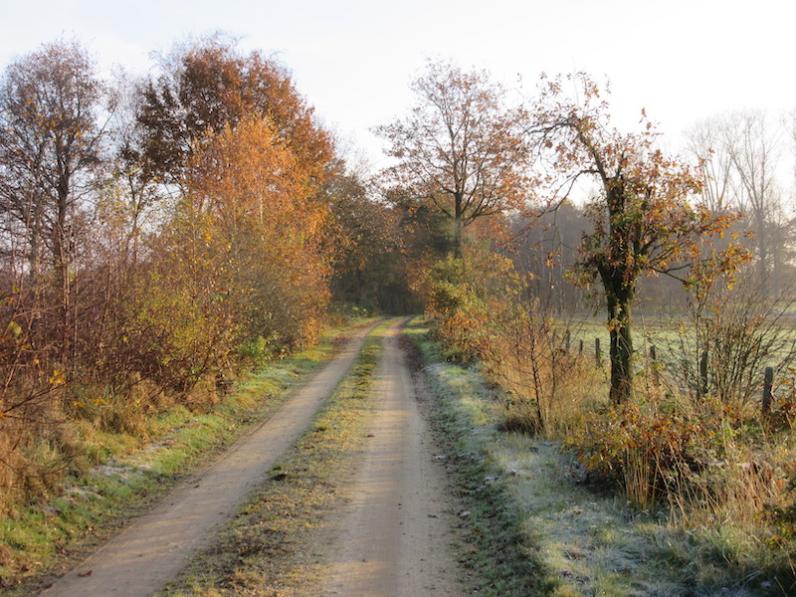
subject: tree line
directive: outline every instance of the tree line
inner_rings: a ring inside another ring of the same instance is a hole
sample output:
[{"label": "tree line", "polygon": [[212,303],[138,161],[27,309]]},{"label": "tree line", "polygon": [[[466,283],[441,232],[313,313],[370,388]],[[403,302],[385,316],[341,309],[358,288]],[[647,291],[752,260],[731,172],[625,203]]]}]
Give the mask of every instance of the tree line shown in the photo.
[{"label": "tree line", "polygon": [[[361,179],[352,174],[285,67],[258,52],[245,54],[220,37],[176,46],[149,77],[103,80],[88,52],[78,42],[56,41],[11,62],[0,76],[0,385],[0,446],[3,492],[11,500],[23,474],[47,476],[46,467],[36,467],[35,446],[46,444],[60,450],[62,421],[81,417],[107,428],[135,431],[135,421],[175,402],[200,408],[219,399],[233,378],[250,366],[315,342],[333,299],[395,310],[406,309],[408,289],[401,272],[397,214],[372,202]],[[381,273],[393,273],[388,284],[366,273],[378,262]]]},{"label": "tree line", "polygon": [[51,422],[64,417],[86,417],[108,425],[126,425],[128,412],[155,412],[164,400],[198,404],[216,400],[240,370],[314,342],[331,309],[347,303],[388,312],[457,312],[446,324],[451,330],[477,327],[479,320],[458,307],[479,303],[456,286],[477,266],[491,289],[519,302],[531,295],[541,308],[563,313],[602,308],[610,330],[611,396],[618,404],[632,396],[634,371],[633,308],[641,301],[681,295],[698,304],[710,289],[731,279],[749,261],[756,263],[759,287],[773,294],[788,276],[791,226],[777,180],[776,157],[785,142],[759,113],[742,114],[695,127],[686,156],[663,151],[655,124],[643,113],[638,130],[628,133],[613,126],[605,92],[586,74],[542,79],[533,98],[515,97],[484,72],[432,61],[412,85],[417,101],[406,115],[376,129],[385,141],[390,166],[371,176],[349,168],[284,67],[259,52],[245,54],[220,37],[177,46],[148,77],[102,80],[88,52],[76,42],[53,42],[8,64],[0,79],[0,371],[0,426],[8,452],[52,433]]},{"label": "tree line", "polygon": [[[384,194],[399,198],[399,205],[426,206],[447,222],[450,255],[462,258],[463,231],[469,228],[472,245],[488,246],[495,256],[510,257],[514,272],[524,277],[524,294],[533,296],[541,309],[568,317],[605,311],[610,335],[611,395],[616,402],[626,401],[632,393],[634,368],[633,309],[640,304],[647,312],[704,310],[706,300],[722,285],[732,285],[738,276],[753,278],[761,303],[778,299],[786,292],[794,273],[791,260],[793,225],[781,183],[787,121],[775,122],[763,112],[740,112],[698,124],[688,134],[688,145],[679,153],[664,150],[659,129],[642,109],[637,130],[628,132],[613,126],[607,93],[585,72],[551,78],[543,76],[534,97],[514,99],[484,71],[465,71],[452,64],[432,63],[415,83],[416,103],[407,116],[379,129],[395,162],[380,174]],[[442,275],[443,285],[460,279],[455,267]]]}]

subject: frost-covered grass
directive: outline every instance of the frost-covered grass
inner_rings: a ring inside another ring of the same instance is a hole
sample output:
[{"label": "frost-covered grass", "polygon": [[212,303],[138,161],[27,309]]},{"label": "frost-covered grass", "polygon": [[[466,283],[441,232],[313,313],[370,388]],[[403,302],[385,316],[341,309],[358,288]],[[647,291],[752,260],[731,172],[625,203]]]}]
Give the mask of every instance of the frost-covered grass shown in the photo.
[{"label": "frost-covered grass", "polygon": [[[460,490],[474,506],[472,535],[490,534],[479,541],[479,553],[468,554],[472,565],[484,568],[494,565],[494,552],[510,538],[520,548],[499,553],[502,573],[492,575],[492,585],[482,592],[498,595],[720,595],[783,594],[779,588],[746,569],[737,568],[734,553],[740,548],[729,524],[725,530],[698,529],[687,531],[671,523],[663,512],[640,512],[612,491],[602,493],[582,483],[582,472],[576,461],[558,443],[498,430],[502,414],[495,392],[484,381],[477,368],[467,368],[442,361],[438,347],[428,339],[425,328],[418,322],[409,327],[409,333],[421,351],[425,375],[434,391],[435,427],[448,437],[448,448],[458,465]],[[501,578],[511,573],[535,575],[527,584],[500,585]],[[491,523],[497,516],[501,524]]]},{"label": "frost-covered grass", "polygon": [[[694,322],[685,314],[667,316],[663,315],[647,316],[637,314],[634,318],[634,344],[643,359],[648,354],[651,346],[655,346],[658,353],[658,358],[666,362],[672,362],[682,357],[683,345],[696,353],[694,346]],[[610,337],[605,317],[601,315],[587,318],[579,317],[568,320],[562,320],[561,325],[571,328],[571,344],[573,351],[578,349],[580,340],[584,341],[584,354],[594,355],[594,339],[599,337],[604,360],[607,359]],[[781,317],[776,326],[783,330],[784,338],[790,341],[796,341],[796,319],[791,315]],[[785,356],[784,347],[778,354]],[[795,303],[791,309],[796,309]]]}]

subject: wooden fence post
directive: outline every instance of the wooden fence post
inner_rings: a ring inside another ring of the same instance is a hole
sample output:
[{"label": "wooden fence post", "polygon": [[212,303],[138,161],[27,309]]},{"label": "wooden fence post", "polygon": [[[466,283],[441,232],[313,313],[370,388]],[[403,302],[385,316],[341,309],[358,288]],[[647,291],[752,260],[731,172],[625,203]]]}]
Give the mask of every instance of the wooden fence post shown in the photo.
[{"label": "wooden fence post", "polygon": [[652,376],[653,384],[657,386],[659,383],[659,375],[657,359],[657,354],[655,345],[651,345],[649,351],[650,360],[651,364]]},{"label": "wooden fence post", "polygon": [[703,350],[700,361],[700,370],[698,394],[701,397],[706,397],[708,390],[708,350]]},{"label": "wooden fence post", "polygon": [[597,367],[601,367],[602,363],[601,362],[601,355],[600,340],[599,338],[595,338],[595,355],[596,363]]},{"label": "wooden fence post", "polygon": [[584,343],[583,339],[580,339],[579,342],[579,355],[583,355]]},{"label": "wooden fence post", "polygon": [[565,341],[565,351],[568,355],[570,351],[571,335],[570,330],[566,330],[564,339]]},{"label": "wooden fence post", "polygon": [[765,367],[762,401],[762,413],[764,417],[769,415],[771,407],[772,399],[773,373],[773,367]]}]

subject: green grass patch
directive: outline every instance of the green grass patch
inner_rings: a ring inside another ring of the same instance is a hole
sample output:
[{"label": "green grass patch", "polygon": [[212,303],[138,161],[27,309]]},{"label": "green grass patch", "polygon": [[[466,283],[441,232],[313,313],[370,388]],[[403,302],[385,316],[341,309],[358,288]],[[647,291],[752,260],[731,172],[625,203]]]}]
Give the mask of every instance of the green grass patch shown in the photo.
[{"label": "green grass patch", "polygon": [[126,433],[112,433],[95,429],[85,422],[76,423],[75,432],[85,446],[93,465],[84,473],[70,477],[59,495],[21,508],[0,520],[0,589],[11,595],[28,594],[43,583],[47,574],[61,572],[111,534],[131,516],[141,512],[184,476],[194,470],[210,456],[231,443],[254,424],[268,417],[287,397],[291,388],[333,356],[336,342],[351,328],[338,327],[328,330],[316,346],[290,357],[267,364],[241,381],[227,397],[207,413],[194,413],[181,406],[174,407],[152,418],[148,424],[147,443]]},{"label": "green grass patch", "polygon": [[372,394],[374,375],[381,353],[381,333],[388,324],[378,326],[367,340],[353,369],[322,409],[289,456],[271,470],[270,477],[222,532],[213,547],[197,557],[178,579],[163,591],[163,595],[293,595],[298,588],[306,591],[323,577],[323,542],[318,540],[318,533],[323,532],[329,517],[343,502],[343,491],[354,470],[358,455],[366,445],[365,426],[373,407]]}]

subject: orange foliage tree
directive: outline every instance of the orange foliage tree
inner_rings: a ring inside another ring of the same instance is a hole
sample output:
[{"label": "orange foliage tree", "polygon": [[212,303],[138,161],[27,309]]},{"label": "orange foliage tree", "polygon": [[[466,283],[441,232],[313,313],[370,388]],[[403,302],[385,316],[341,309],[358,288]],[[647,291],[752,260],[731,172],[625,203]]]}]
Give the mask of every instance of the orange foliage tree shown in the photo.
[{"label": "orange foliage tree", "polygon": [[313,181],[320,184],[332,162],[333,148],[329,134],[315,124],[313,110],[296,90],[287,70],[255,51],[244,57],[231,45],[217,38],[209,38],[176,52],[159,77],[146,83],[141,89],[141,98],[136,117],[141,130],[140,147],[129,156],[142,162],[147,175],[168,183],[182,184],[186,177],[186,170],[195,151],[201,148],[208,135],[221,133],[227,125],[233,128],[248,115],[266,117],[272,122],[275,133],[289,148]]},{"label": "orange foliage tree", "polygon": [[159,377],[165,370],[170,377],[156,382],[184,391],[210,373],[221,374],[238,361],[242,351],[262,355],[304,344],[316,337],[328,300],[329,260],[326,255],[328,208],[313,196],[310,175],[280,137],[274,124],[266,118],[248,117],[207,139],[203,150],[192,156],[185,194],[177,206],[175,215],[155,242],[145,292],[139,293],[138,315],[134,320],[136,346],[144,347],[141,362],[149,364],[147,371]]},{"label": "orange foliage tree", "polygon": [[189,199],[192,211],[212,219],[212,242],[220,242],[225,248],[236,287],[246,290],[239,307],[247,318],[247,328],[256,334],[266,336],[276,334],[282,342],[292,346],[314,337],[328,299],[327,279],[329,274],[328,239],[329,212],[326,204],[314,195],[313,168],[306,165],[280,136],[277,126],[269,118],[245,117],[234,130],[229,126],[213,139],[197,160],[189,185]]}]

